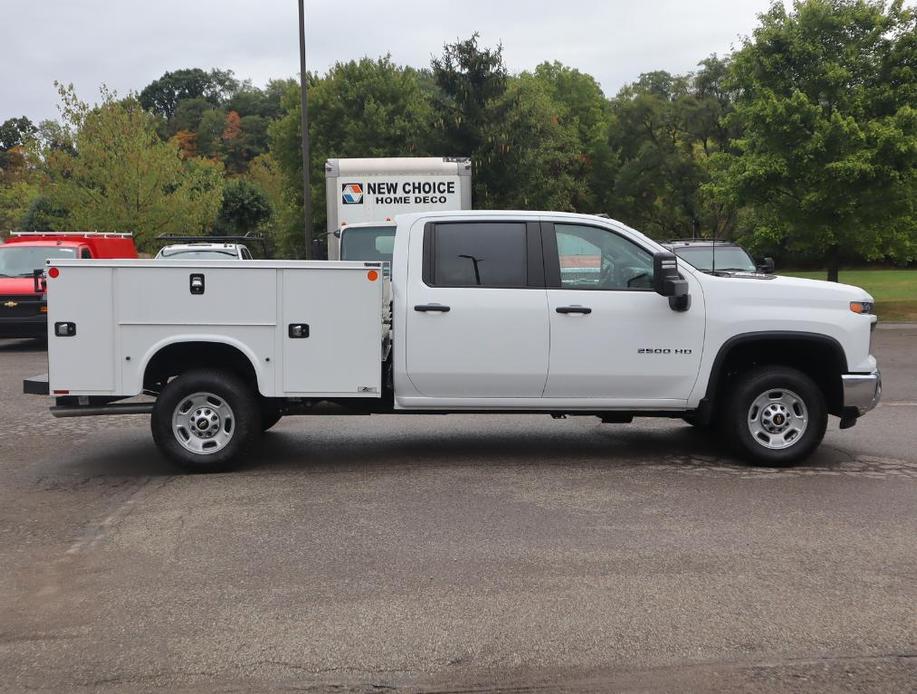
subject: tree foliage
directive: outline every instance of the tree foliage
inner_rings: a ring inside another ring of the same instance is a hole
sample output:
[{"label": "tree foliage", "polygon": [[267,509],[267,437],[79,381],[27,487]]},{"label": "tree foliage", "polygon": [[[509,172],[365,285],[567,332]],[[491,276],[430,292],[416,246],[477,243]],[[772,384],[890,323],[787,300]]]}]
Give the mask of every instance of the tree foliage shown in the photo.
[{"label": "tree foliage", "polygon": [[183,159],[176,145],[161,140],[157,134],[154,119],[134,97],[120,99],[103,88],[101,104],[91,106],[79,100],[72,88],[60,86],[63,118],[73,134],[73,151],[49,150],[44,153],[50,183],[49,195],[52,208],[66,210],[67,223],[73,228],[106,231],[134,231],[139,247],[146,250],[155,249],[155,236],[164,233],[192,234],[205,232],[212,224],[220,204],[222,189],[221,165],[196,158]]},{"label": "tree foliage", "polygon": [[143,108],[168,120],[175,114],[180,101],[191,99],[202,99],[214,105],[218,105],[238,90],[239,86],[231,71],[214,69],[207,71],[197,68],[167,72],[142,90],[138,98]]},{"label": "tree foliage", "polygon": [[[421,75],[414,69],[395,65],[388,56],[374,60],[366,58],[334,65],[325,77],[309,76],[309,130],[311,146],[311,181],[315,228],[321,229],[325,220],[324,163],[328,158],[347,157],[419,156],[426,154],[432,116],[429,98],[423,89]],[[285,115],[269,126],[271,150],[285,180],[289,197],[299,214],[288,214],[278,244],[287,253],[303,254],[302,197],[301,116],[299,87],[295,84],[289,86],[283,100]]]},{"label": "tree foliage", "polygon": [[731,80],[738,93],[734,112],[727,121],[740,129],[732,151],[723,155],[712,188],[714,194],[745,208],[746,234],[755,244],[783,247],[794,253],[828,258],[830,278],[836,280],[839,263],[845,258],[912,260],[915,248],[917,172],[917,69],[915,14],[898,3],[858,0],[810,0],[796,3],[790,13],[779,3],[761,16],[759,27],[734,58]]},{"label": "tree foliage", "polygon": [[221,235],[244,235],[250,232],[254,232],[270,218],[272,212],[270,203],[266,195],[256,184],[244,179],[235,179],[227,183],[222,192],[222,200],[214,231]]},{"label": "tree foliage", "polygon": [[[688,236],[738,238],[755,249],[800,260],[830,257],[833,264],[864,259],[911,263],[915,254],[917,140],[917,25],[914,10],[895,0],[798,0],[789,7],[779,1],[759,17],[759,26],[735,53],[703,59],[691,74],[648,71],[608,99],[591,76],[556,62],[543,62],[533,70],[511,75],[504,62],[502,46],[483,46],[477,34],[445,44],[426,70],[399,66],[389,56],[340,62],[324,74],[308,75],[314,233],[319,239],[325,223],[324,161],[333,157],[472,156],[475,208],[518,208],[605,212],[659,239]],[[96,108],[80,103],[65,89],[63,120],[33,124],[24,117],[0,123],[0,226],[136,228],[147,246],[159,231],[199,232],[259,229],[272,234],[281,255],[301,256],[303,235],[300,97],[297,79],[274,80],[259,88],[224,70],[191,68],[164,73],[135,96],[120,100],[106,93]]]}]

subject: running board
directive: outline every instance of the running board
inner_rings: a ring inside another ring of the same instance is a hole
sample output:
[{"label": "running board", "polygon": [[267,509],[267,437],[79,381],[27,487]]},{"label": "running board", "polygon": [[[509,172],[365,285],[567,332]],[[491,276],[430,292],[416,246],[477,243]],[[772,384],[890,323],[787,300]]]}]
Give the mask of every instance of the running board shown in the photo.
[{"label": "running board", "polygon": [[116,403],[118,404],[77,406],[53,406],[49,408],[52,415],[58,418],[64,418],[86,416],[113,415],[142,414],[151,414],[153,410],[153,403]]}]

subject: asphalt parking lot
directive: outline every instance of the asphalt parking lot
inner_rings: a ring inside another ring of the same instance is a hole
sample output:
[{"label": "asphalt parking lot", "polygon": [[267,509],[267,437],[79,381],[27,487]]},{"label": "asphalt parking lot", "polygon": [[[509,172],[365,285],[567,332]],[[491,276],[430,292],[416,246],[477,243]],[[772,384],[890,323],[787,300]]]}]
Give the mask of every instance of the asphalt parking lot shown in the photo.
[{"label": "asphalt parking lot", "polygon": [[450,416],[293,418],[281,422],[242,471],[212,476],[182,476],[157,454],[143,416],[53,420],[45,399],[21,395],[21,378],[45,371],[45,353],[27,341],[0,341],[0,690],[138,690],[237,691],[250,689],[491,691],[506,690],[913,691],[917,677],[917,327],[877,330],[873,344],[885,377],[884,403],[854,428],[840,432],[833,418],[824,445],[810,462],[788,471],[746,467],[713,441],[678,421],[644,420],[632,425],[602,425],[592,418]]}]

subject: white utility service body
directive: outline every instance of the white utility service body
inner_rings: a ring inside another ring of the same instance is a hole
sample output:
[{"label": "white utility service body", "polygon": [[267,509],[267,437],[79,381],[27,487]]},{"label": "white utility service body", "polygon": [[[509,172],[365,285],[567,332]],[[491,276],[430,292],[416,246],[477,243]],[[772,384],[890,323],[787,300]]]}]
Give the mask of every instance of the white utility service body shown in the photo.
[{"label": "white utility service body", "polygon": [[[58,397],[56,416],[152,411],[156,442],[175,460],[194,469],[214,469],[239,453],[224,430],[227,448],[195,456],[168,443],[170,424],[185,437],[191,420],[203,427],[220,413],[182,400],[188,390],[214,391],[228,413],[260,408],[263,429],[284,415],[318,413],[323,402],[362,413],[533,412],[561,415],[596,415],[606,422],[625,422],[636,416],[681,417],[700,427],[719,422],[745,455],[765,463],[788,464],[808,455],[821,441],[829,412],[849,426],[878,403],[882,382],[871,350],[872,298],[861,289],[847,285],[758,274],[700,272],[636,230],[604,217],[563,213],[473,211],[407,214],[398,218],[390,283],[381,263],[329,262],[49,261],[48,278],[50,393]],[[116,402],[143,393],[157,399],[141,406]],[[204,284],[203,294],[194,294],[195,277]],[[26,392],[40,392],[40,385],[26,383]],[[110,312],[98,310],[109,296]],[[222,377],[233,387],[220,391]],[[292,334],[298,324],[307,334]]]},{"label": "white utility service body", "polygon": [[[73,322],[76,334],[49,342],[49,377],[52,394],[78,396],[134,396],[142,393],[144,375],[154,356],[169,346],[190,343],[222,344],[239,351],[250,361],[260,395],[265,397],[378,398],[382,391],[380,364],[388,345],[390,285],[379,270],[361,263],[333,263],[310,261],[189,261],[158,259],[131,262],[56,262],[57,277],[48,276],[56,294],[49,308],[49,324]],[[290,325],[308,325],[308,335],[291,337]],[[195,276],[204,278],[201,294],[190,293]],[[107,303],[85,304],[88,297],[111,297]]]},{"label": "white utility service body", "polygon": [[328,259],[337,260],[341,258],[341,236],[347,233],[347,227],[357,224],[382,223],[392,220],[398,215],[416,212],[428,212],[470,210],[472,205],[472,172],[470,159],[463,157],[392,157],[388,158],[340,158],[327,160],[325,166],[326,188]]}]

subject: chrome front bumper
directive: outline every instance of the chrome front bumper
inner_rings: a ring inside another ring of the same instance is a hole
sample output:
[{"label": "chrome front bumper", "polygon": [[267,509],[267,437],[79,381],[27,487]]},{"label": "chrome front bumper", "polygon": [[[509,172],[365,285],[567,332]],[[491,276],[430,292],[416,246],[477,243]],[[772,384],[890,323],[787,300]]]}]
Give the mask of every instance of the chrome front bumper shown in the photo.
[{"label": "chrome front bumper", "polygon": [[860,417],[875,408],[880,399],[882,390],[881,375],[878,369],[871,374],[842,374],[842,381],[844,404],[844,408],[855,408]]}]

